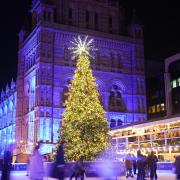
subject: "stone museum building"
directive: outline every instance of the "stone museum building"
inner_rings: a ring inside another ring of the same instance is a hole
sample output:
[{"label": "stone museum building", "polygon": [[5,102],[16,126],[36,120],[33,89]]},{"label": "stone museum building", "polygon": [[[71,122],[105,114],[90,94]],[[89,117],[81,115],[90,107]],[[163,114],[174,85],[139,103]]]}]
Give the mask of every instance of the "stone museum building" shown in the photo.
[{"label": "stone museum building", "polygon": [[16,144],[16,150],[15,154],[28,153],[31,151],[34,144],[40,141],[44,143],[44,152],[48,152],[52,150],[53,144],[57,143],[60,128],[64,109],[64,103],[66,99],[70,82],[73,77],[76,61],[71,59],[71,54],[68,48],[72,40],[79,35],[83,37],[87,35],[93,39],[98,50],[95,55],[95,59],[91,59],[91,66],[98,85],[101,101],[106,112],[106,116],[109,121],[109,126],[112,128],[136,122],[141,122],[146,121],[146,103],[144,65],[143,26],[138,22],[135,14],[132,15],[131,20],[127,26],[124,10],[117,0],[32,0],[31,15],[31,24],[25,23],[19,34],[18,63],[17,81],[13,82],[0,92],[0,151],[2,153],[6,146],[14,141]]}]

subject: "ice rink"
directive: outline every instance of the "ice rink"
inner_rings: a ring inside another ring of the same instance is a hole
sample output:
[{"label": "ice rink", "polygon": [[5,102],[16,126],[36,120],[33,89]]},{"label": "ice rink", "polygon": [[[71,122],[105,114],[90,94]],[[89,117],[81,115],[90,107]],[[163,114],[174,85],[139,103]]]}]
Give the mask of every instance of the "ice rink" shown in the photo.
[{"label": "ice rink", "polygon": [[[26,172],[24,171],[14,171],[16,172],[11,172],[11,180],[29,180],[29,178],[30,177],[26,176]],[[158,174],[158,180],[176,180],[175,174],[170,173],[166,172],[162,172]],[[101,180],[101,178],[97,178],[94,177],[90,178],[86,178],[86,180]],[[111,180],[124,180],[127,178],[125,177],[118,177],[117,179],[115,178]],[[49,178],[45,177],[44,180],[56,180],[53,178]],[[136,175],[134,178],[129,177],[129,178],[126,179],[132,180],[136,180]],[[151,178],[146,178],[147,180]],[[68,178],[65,179],[68,180]]]}]

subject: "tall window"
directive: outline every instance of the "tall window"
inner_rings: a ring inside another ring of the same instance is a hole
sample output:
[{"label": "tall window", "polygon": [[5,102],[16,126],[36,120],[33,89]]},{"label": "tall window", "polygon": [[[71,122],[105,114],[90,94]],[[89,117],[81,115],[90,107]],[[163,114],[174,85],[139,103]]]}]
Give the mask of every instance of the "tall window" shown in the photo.
[{"label": "tall window", "polygon": [[69,22],[68,21],[69,25],[72,25],[72,15],[73,13],[72,8],[69,8],[69,12],[68,16]]},{"label": "tall window", "polygon": [[123,121],[120,119],[118,119],[117,124],[118,127],[123,125]]},{"label": "tall window", "polygon": [[51,12],[48,12],[48,21],[51,21]]},{"label": "tall window", "polygon": [[110,121],[110,126],[111,128],[116,127],[116,120],[112,119]]},{"label": "tall window", "polygon": [[71,81],[69,80],[68,79],[63,89],[62,96],[62,107],[65,107],[65,103],[68,97],[69,90],[70,84]]},{"label": "tall window", "polygon": [[47,118],[41,117],[39,123],[39,129],[38,134],[39,132],[38,136],[39,134],[39,140],[44,142],[49,141],[49,143],[51,139],[50,128],[50,119],[49,119],[46,117]]},{"label": "tall window", "polygon": [[98,30],[98,15],[99,14],[95,13],[94,20],[95,25],[95,29]]},{"label": "tall window", "polygon": [[112,33],[112,16],[109,16],[108,22],[109,32],[110,33]]},{"label": "tall window", "polygon": [[65,61],[69,61],[70,59],[70,53],[68,47],[65,47],[64,50],[64,57]]},{"label": "tall window", "polygon": [[122,98],[121,93],[117,85],[113,85],[113,86],[110,92],[109,99],[109,111],[120,112],[125,112],[126,110],[126,108]]},{"label": "tall window", "polygon": [[35,81],[35,77],[33,77],[30,82],[29,93],[29,109],[30,111],[34,108],[35,104],[35,83],[36,85]]},{"label": "tall window", "polygon": [[45,11],[43,11],[43,18],[46,22],[47,18],[47,12]]},{"label": "tall window", "polygon": [[114,67],[114,55],[111,51],[110,56],[111,67]]},{"label": "tall window", "polygon": [[89,28],[89,13],[90,12],[86,11],[86,28]]},{"label": "tall window", "polygon": [[37,24],[37,13],[35,12],[33,12],[32,17],[32,23],[33,29]]},{"label": "tall window", "polygon": [[67,99],[69,90],[68,86],[66,86],[63,88],[62,99],[62,107],[65,107],[65,103]]},{"label": "tall window", "polygon": [[34,142],[34,119],[31,115],[29,118],[30,118],[28,124],[28,141],[30,142]]}]

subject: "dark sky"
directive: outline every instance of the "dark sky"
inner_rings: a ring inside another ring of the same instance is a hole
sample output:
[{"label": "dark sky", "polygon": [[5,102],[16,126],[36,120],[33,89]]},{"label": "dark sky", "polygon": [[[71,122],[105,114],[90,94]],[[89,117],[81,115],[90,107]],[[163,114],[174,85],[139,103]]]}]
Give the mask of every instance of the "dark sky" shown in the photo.
[{"label": "dark sky", "polygon": [[[180,9],[178,5],[178,0],[172,0],[174,1],[166,0],[120,0],[126,10],[127,14],[131,14],[130,13],[134,7],[140,20],[144,25],[144,31],[145,53],[145,59],[161,60],[180,51],[180,46],[177,45],[180,41]],[[14,0],[10,1],[1,1],[0,22],[1,23],[0,34],[0,89],[6,85],[7,81],[9,84],[12,78],[16,79],[17,67],[17,61],[18,39],[18,33],[23,23],[25,15],[28,11],[29,5],[30,0]]]}]

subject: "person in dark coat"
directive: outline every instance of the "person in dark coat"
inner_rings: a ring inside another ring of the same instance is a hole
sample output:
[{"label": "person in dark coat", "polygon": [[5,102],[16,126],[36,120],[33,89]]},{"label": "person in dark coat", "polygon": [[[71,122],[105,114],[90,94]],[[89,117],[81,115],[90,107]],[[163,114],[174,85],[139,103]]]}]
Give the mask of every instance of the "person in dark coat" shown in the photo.
[{"label": "person in dark coat", "polygon": [[73,168],[73,172],[69,180],[72,180],[73,177],[75,177],[75,180],[76,180],[80,177],[81,180],[84,180],[84,176],[85,170],[83,163],[83,158],[82,157],[74,164]]},{"label": "person in dark coat", "polygon": [[136,158],[133,154],[132,156],[133,162],[133,169],[134,175],[136,175],[137,163]]},{"label": "person in dark coat", "polygon": [[10,180],[10,174],[12,159],[12,154],[10,150],[10,149],[6,150],[5,149],[4,156],[2,166],[2,175],[1,179],[4,180]]},{"label": "person in dark coat", "polygon": [[57,152],[55,162],[54,172],[55,178],[58,178],[60,180],[64,180],[65,168],[64,152],[64,142],[62,142],[59,146]]},{"label": "person in dark coat", "polygon": [[177,156],[175,162],[175,167],[176,179],[179,180],[180,180],[180,156]]},{"label": "person in dark coat", "polygon": [[148,158],[148,162],[150,170],[150,176],[151,180],[155,179],[156,180],[157,178],[157,171],[156,173],[157,169],[157,165],[158,159],[156,155],[155,155],[153,151],[152,151],[149,157]]},{"label": "person in dark coat", "polygon": [[137,153],[137,170],[138,168],[137,180],[144,180],[145,179],[144,174],[144,160],[145,160],[143,155],[142,155],[140,150],[138,150]]}]

